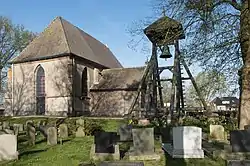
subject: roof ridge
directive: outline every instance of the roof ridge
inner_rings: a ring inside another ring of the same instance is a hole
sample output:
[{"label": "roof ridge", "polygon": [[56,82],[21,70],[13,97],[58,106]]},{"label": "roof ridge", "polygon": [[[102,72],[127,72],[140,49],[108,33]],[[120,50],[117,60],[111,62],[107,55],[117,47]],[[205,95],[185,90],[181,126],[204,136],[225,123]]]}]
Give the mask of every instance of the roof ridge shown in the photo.
[{"label": "roof ridge", "polygon": [[129,67],[125,68],[127,67],[123,68],[125,67],[121,68],[115,68],[103,69],[106,70],[117,70],[128,69],[132,69],[145,68],[147,66],[139,66],[137,67]]},{"label": "roof ridge", "polygon": [[60,16],[56,17],[60,20],[60,23],[62,27],[63,32],[66,42],[67,48],[68,46],[69,53],[71,53],[71,51],[68,40],[68,37],[66,33],[65,28],[63,24],[63,18]]}]

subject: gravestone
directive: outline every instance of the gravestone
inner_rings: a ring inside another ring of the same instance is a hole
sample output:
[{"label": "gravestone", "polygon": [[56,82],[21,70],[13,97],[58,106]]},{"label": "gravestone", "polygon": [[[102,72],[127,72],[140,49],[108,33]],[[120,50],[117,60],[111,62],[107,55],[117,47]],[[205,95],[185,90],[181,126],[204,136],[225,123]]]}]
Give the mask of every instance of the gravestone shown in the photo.
[{"label": "gravestone", "polygon": [[250,166],[250,160],[227,160],[226,162],[226,166]]},{"label": "gravestone", "polygon": [[225,134],[224,127],[221,125],[210,125],[210,138],[213,140],[220,141],[224,141],[225,139]]},{"label": "gravestone", "polygon": [[202,149],[202,129],[198,127],[190,126],[182,126],[178,127],[174,127],[173,130],[173,145],[169,144],[163,144],[163,147],[164,151],[171,155],[174,158],[204,158],[204,152]]},{"label": "gravestone", "polygon": [[13,124],[13,128],[18,128],[19,133],[20,132],[23,132],[24,130],[24,125],[22,124]]},{"label": "gravestone", "polygon": [[47,144],[50,145],[56,145],[57,143],[57,129],[54,127],[49,127],[47,130]]},{"label": "gravestone", "polygon": [[84,119],[79,119],[77,120],[76,121],[76,126],[79,126],[84,127],[85,122]]},{"label": "gravestone", "polygon": [[2,126],[3,130],[6,129],[10,129],[10,125],[9,121],[4,121],[3,123],[2,121]]},{"label": "gravestone", "polygon": [[94,138],[94,144],[92,145],[90,155],[93,160],[106,160],[107,158],[113,160],[119,160],[120,158],[120,156],[119,145],[116,145],[117,140],[118,142],[117,133],[113,132],[96,132]]},{"label": "gravestone", "polygon": [[235,130],[230,132],[230,144],[232,147],[232,152],[250,152],[250,130]]},{"label": "gravestone", "polygon": [[171,145],[173,141],[172,137],[173,139],[172,128],[170,127],[165,127],[160,129],[161,135],[162,144],[163,143],[171,143]]},{"label": "gravestone", "polygon": [[145,126],[149,125],[150,123],[151,122],[147,119],[142,119],[138,120],[138,125]]},{"label": "gravestone", "polygon": [[35,145],[36,134],[36,130],[34,124],[30,121],[31,122],[27,122],[26,127],[27,127],[27,131],[28,143],[30,145]]},{"label": "gravestone", "polygon": [[118,133],[120,137],[120,141],[132,141],[132,127],[133,126],[124,124],[120,126],[118,130]]},{"label": "gravestone", "polygon": [[77,128],[77,130],[75,134],[76,137],[85,137],[85,135],[84,128],[80,126]]},{"label": "gravestone", "polygon": [[95,152],[98,153],[114,153],[114,145],[116,144],[117,134],[114,132],[97,132],[94,137],[95,148]]},{"label": "gravestone", "polygon": [[144,163],[142,162],[117,162],[113,161],[115,162],[104,162],[100,163],[100,166],[144,166]]},{"label": "gravestone", "polygon": [[154,128],[134,128],[136,129],[132,129],[133,141],[133,148],[129,153],[129,160],[159,160],[160,158],[160,156],[155,153],[154,142]]},{"label": "gravestone", "polygon": [[6,134],[2,134],[4,135],[0,135],[0,161],[7,160],[11,160],[18,159],[17,144],[17,137],[14,135]]},{"label": "gravestone", "polygon": [[65,124],[60,124],[59,127],[59,132],[58,130],[59,134],[59,137],[62,138],[68,138],[68,126]]}]

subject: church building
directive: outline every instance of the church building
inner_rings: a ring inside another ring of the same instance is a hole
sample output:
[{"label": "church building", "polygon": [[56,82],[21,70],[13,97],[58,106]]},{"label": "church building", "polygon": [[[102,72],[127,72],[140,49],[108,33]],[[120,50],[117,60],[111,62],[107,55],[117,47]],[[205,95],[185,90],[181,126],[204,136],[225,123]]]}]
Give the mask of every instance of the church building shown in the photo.
[{"label": "church building", "polygon": [[41,33],[16,57],[10,61],[11,67],[8,73],[8,84],[7,91],[5,95],[5,108],[4,115],[9,116],[42,115],[59,116],[121,116],[126,114],[134,98],[144,71],[144,67],[124,68],[107,46],[61,17],[56,17],[45,30]]}]

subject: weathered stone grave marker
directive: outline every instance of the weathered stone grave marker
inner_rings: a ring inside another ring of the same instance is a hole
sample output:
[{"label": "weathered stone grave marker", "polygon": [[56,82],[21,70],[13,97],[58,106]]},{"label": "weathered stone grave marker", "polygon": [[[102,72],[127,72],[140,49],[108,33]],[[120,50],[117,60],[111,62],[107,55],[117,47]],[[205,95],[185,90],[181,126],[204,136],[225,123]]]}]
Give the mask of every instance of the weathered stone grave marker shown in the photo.
[{"label": "weathered stone grave marker", "polygon": [[3,130],[6,129],[10,129],[10,125],[9,121],[4,121],[3,123],[2,121],[2,126]]},{"label": "weathered stone grave marker", "polygon": [[3,130],[3,125],[1,121],[0,124],[0,131]]},{"label": "weathered stone grave marker", "polygon": [[120,137],[120,141],[132,141],[132,126],[125,124],[121,125],[118,129],[118,133]]},{"label": "weathered stone grave marker", "polygon": [[20,132],[23,132],[24,130],[24,125],[22,124],[13,124],[13,128],[16,128],[14,127],[18,128],[19,133]]},{"label": "weathered stone grave marker", "polygon": [[118,142],[117,136],[118,138],[117,133],[113,132],[97,132],[95,135],[94,140],[94,144],[92,145],[90,155],[92,159],[97,160],[105,160],[107,157],[113,160],[119,160],[120,158],[119,145],[116,144],[117,140]]},{"label": "weathered stone grave marker", "polygon": [[173,127],[173,145],[169,144],[165,144],[163,145],[163,149],[174,158],[204,158],[204,152],[202,149],[202,129],[198,127],[190,126],[182,126],[178,127]]},{"label": "weathered stone grave marker", "polygon": [[155,153],[154,142],[154,129],[152,128],[135,128],[137,129],[132,129],[133,139],[133,148],[129,153],[129,160],[160,160],[160,156]]},{"label": "weathered stone grave marker", "polygon": [[76,136],[77,137],[84,137],[85,136],[84,127],[84,123],[85,123],[83,119],[80,119],[76,120],[76,122],[77,130],[75,134]]},{"label": "weathered stone grave marker", "polygon": [[17,137],[14,135],[6,134],[2,134],[4,135],[0,135],[0,161],[7,160],[11,160],[18,159],[17,144]]},{"label": "weathered stone grave marker", "polygon": [[47,130],[47,144],[50,145],[56,145],[57,143],[57,129],[54,127],[49,127]]},{"label": "weathered stone grave marker", "polygon": [[34,124],[30,121],[26,123],[27,130],[28,142],[29,145],[35,145],[36,134],[36,130]]},{"label": "weathered stone grave marker", "polygon": [[221,125],[210,125],[210,139],[218,141],[225,141],[225,134],[224,127]]},{"label": "weathered stone grave marker", "polygon": [[59,127],[59,132],[58,130],[59,134],[59,137],[62,138],[68,138],[68,126],[65,124],[60,124]]},{"label": "weathered stone grave marker", "polygon": [[250,152],[250,130],[235,130],[230,132],[230,144],[232,147],[232,152]]}]

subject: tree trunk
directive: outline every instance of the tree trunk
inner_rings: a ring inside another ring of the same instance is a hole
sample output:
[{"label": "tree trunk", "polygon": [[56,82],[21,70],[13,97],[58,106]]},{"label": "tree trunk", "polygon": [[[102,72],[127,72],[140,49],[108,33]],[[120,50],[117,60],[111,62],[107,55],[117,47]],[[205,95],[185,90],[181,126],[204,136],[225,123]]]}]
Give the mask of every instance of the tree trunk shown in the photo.
[{"label": "tree trunk", "polygon": [[243,62],[243,66],[241,72],[241,76],[240,97],[239,117],[239,128],[244,130],[244,126],[250,124],[250,56],[249,39],[250,30],[249,25],[249,18],[248,1],[250,0],[245,0],[243,5],[243,9],[241,10],[240,29],[240,40],[242,55]]}]

